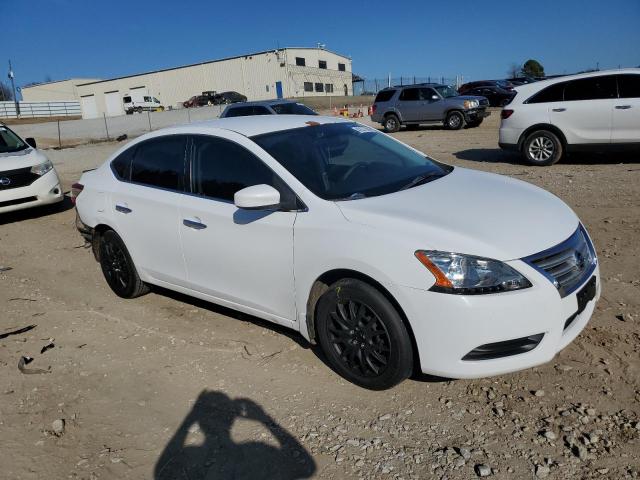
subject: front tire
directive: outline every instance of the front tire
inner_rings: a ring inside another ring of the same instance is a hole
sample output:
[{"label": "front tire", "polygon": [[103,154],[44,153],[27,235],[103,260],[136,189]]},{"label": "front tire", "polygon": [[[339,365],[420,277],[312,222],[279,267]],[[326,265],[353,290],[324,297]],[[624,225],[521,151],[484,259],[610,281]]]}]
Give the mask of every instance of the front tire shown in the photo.
[{"label": "front tire", "polygon": [[395,114],[390,114],[385,117],[383,124],[384,131],[388,133],[394,133],[400,131],[400,122],[398,118]]},{"label": "front tire", "polygon": [[467,122],[466,127],[467,128],[474,128],[478,127],[482,124],[483,120],[481,118],[480,120],[476,120],[472,122]]},{"label": "front tire", "polygon": [[410,337],[399,313],[385,296],[373,286],[356,279],[343,279],[332,285],[319,299],[316,310],[316,324],[319,343],[331,367],[344,378],[355,384],[368,389],[381,390],[391,388],[410,376],[413,365],[413,350]]},{"label": "front tire", "polygon": [[462,113],[458,111],[452,111],[447,114],[444,124],[447,129],[452,130],[457,130],[461,129],[464,125],[464,117]]},{"label": "front tire", "polygon": [[522,151],[528,163],[538,166],[549,166],[555,164],[561,159],[563,152],[563,146],[558,136],[551,132],[546,130],[539,130],[529,135],[523,143]]},{"label": "front tire", "polygon": [[148,293],[149,288],[140,278],[133,262],[124,243],[118,234],[112,230],[108,230],[101,235],[99,247],[100,259],[100,263],[105,279],[115,294],[123,298],[131,299]]}]

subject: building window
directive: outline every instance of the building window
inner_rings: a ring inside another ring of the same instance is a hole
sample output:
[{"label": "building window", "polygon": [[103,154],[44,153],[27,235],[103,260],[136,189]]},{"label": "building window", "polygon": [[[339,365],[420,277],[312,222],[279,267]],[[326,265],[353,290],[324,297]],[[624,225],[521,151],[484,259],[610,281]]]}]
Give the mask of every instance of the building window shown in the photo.
[{"label": "building window", "polygon": [[338,63],[338,70],[341,71],[346,71],[346,67],[344,63]]},{"label": "building window", "polygon": [[304,91],[307,92],[313,92],[313,83],[311,82],[304,82]]},{"label": "building window", "polygon": [[306,66],[305,58],[301,57],[295,57],[296,65],[299,66]]},{"label": "building window", "polygon": [[322,69],[327,69],[327,62],[323,60],[319,60],[319,68]]},{"label": "building window", "polygon": [[269,92],[269,85],[266,85],[266,92]]},{"label": "building window", "polygon": [[333,93],[334,89],[332,88],[334,87],[333,84],[325,84],[325,89],[326,93]]},{"label": "building window", "polygon": [[324,91],[324,87],[323,83],[315,83],[315,91],[318,92],[322,92]]}]

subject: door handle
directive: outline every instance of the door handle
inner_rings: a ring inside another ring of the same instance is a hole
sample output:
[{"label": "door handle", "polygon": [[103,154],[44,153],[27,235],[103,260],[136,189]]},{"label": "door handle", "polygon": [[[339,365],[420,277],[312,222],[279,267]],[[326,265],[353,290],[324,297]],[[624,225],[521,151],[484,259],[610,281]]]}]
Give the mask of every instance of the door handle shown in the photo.
[{"label": "door handle", "polygon": [[554,112],[562,112],[566,111],[566,108],[555,108],[551,110]]},{"label": "door handle", "polygon": [[132,210],[125,205],[127,204],[116,204],[115,207],[116,211],[120,212],[121,213],[128,214],[132,212]]},{"label": "door handle", "polygon": [[617,109],[624,110],[632,108],[631,105],[618,105],[614,108]]},{"label": "door handle", "polygon": [[196,218],[187,218],[183,219],[183,225],[184,225],[195,230],[201,230],[207,228],[207,225],[201,222],[199,218],[195,217]]}]

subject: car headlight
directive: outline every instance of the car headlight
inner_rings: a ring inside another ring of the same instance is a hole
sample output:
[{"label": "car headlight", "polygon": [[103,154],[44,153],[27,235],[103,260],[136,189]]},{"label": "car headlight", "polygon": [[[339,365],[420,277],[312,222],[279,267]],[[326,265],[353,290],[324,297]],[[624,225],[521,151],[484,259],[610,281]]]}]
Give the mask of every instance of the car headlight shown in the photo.
[{"label": "car headlight", "polygon": [[500,261],[486,258],[447,252],[419,250],[414,253],[416,257],[434,276],[437,280],[430,290],[444,293],[461,294],[467,295],[495,293],[516,290],[531,287],[531,283],[522,275],[510,266]]},{"label": "car headlight", "polygon": [[40,164],[36,165],[31,168],[31,173],[35,174],[39,176],[42,176],[48,172],[53,169],[53,165],[50,160],[46,160],[46,161]]},{"label": "car headlight", "polygon": [[464,103],[464,108],[467,109],[475,108],[479,106],[479,101],[477,100],[465,100]]}]

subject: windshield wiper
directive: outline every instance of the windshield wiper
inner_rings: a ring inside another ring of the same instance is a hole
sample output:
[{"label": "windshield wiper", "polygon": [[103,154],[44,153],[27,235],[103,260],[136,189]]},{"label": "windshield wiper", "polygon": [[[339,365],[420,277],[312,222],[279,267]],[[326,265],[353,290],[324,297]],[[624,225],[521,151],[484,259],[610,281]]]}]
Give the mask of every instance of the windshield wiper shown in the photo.
[{"label": "windshield wiper", "polygon": [[334,201],[344,201],[361,199],[366,198],[366,195],[362,193],[358,192],[357,192],[345,197],[343,197],[334,199]]},{"label": "windshield wiper", "polygon": [[438,174],[430,174],[426,175],[420,175],[414,178],[411,182],[404,186],[399,189],[399,191],[405,190],[422,184],[426,183],[435,177],[440,177],[440,175]]}]

